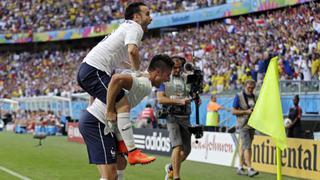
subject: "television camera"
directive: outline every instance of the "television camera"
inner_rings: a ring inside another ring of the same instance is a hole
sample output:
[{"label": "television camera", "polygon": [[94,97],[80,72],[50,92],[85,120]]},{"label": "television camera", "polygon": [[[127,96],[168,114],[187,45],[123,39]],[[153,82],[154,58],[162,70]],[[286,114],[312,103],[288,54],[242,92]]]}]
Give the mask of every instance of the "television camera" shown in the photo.
[{"label": "television camera", "polygon": [[[189,94],[192,98],[193,102],[194,101],[196,109],[196,125],[194,126],[189,127],[189,131],[193,134],[194,134],[195,138],[198,139],[202,137],[203,135],[203,126],[200,125],[199,120],[199,108],[201,101],[200,96],[199,94],[203,92],[203,72],[199,69],[195,68],[193,64],[188,62],[184,64],[184,69],[187,74],[186,78],[187,82],[185,83],[190,84],[190,89]],[[198,142],[196,139],[196,143],[198,143]]]},{"label": "television camera", "polygon": [[[193,98],[191,100],[195,102],[196,112],[196,125],[194,126],[189,127],[189,131],[193,134],[194,134],[195,138],[198,139],[202,137],[203,135],[203,126],[200,126],[199,120],[199,116],[200,96],[199,94],[203,92],[202,90],[203,88],[203,72],[200,70],[195,68],[193,64],[188,62],[184,64],[184,70],[185,74],[186,84],[190,85],[189,95]],[[159,119],[163,119],[167,118],[168,114],[170,114],[176,112],[178,107],[174,106],[163,106],[163,108],[157,111],[157,116]],[[196,139],[196,143],[199,143],[198,142]]]}]

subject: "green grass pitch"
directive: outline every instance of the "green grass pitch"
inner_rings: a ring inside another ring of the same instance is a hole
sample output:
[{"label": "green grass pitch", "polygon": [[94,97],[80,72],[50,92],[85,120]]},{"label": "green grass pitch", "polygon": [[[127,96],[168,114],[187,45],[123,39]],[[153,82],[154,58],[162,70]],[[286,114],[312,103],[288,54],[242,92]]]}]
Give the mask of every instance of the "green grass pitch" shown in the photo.
[{"label": "green grass pitch", "polygon": [[[98,171],[94,165],[89,165],[85,145],[81,144],[67,142],[66,137],[56,136],[47,137],[43,142],[43,146],[36,147],[38,140],[33,139],[32,135],[25,135],[15,134],[11,132],[0,132],[0,166],[4,167],[29,178],[35,180],[98,180],[99,178]],[[235,179],[240,180],[248,179],[250,177],[237,176],[234,168],[209,164],[187,161],[182,164],[182,179],[187,180],[211,180],[215,179],[220,180],[231,180]],[[169,162],[170,158],[162,156],[157,156],[157,160],[153,164],[145,165],[127,166],[125,177],[126,180],[161,180],[165,178],[164,165]],[[276,176],[272,174],[260,173],[261,174],[253,179],[265,180],[276,179]],[[0,170],[0,180],[13,180],[18,178]],[[283,180],[294,179],[289,177],[283,177]]]}]

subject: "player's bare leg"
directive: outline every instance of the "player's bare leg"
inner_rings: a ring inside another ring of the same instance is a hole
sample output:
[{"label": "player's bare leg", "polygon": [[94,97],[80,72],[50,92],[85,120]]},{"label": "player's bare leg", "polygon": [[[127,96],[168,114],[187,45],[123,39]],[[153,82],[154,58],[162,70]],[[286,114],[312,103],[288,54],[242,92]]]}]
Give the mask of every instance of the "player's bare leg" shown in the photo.
[{"label": "player's bare leg", "polygon": [[172,153],[171,159],[172,163],[173,175],[173,179],[178,179],[180,178],[180,174],[181,164],[186,158],[185,153],[184,154],[182,146],[177,146],[173,148]]},{"label": "player's bare leg", "polygon": [[113,180],[117,180],[117,171],[116,164],[100,164],[102,165],[97,165],[97,167],[100,173],[100,178],[104,179]]}]

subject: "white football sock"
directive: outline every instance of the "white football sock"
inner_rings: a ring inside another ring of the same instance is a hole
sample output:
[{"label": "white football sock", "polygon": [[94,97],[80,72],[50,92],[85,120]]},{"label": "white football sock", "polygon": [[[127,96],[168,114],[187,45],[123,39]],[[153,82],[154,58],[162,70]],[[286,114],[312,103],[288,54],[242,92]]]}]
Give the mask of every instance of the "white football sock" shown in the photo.
[{"label": "white football sock", "polygon": [[118,128],[123,139],[128,150],[129,151],[130,151],[136,148],[135,146],[133,134],[132,124],[129,118],[129,113],[118,113],[117,117],[118,127]]},{"label": "white football sock", "polygon": [[124,180],[124,174],[125,170],[117,170],[117,174],[118,176],[117,180]]}]

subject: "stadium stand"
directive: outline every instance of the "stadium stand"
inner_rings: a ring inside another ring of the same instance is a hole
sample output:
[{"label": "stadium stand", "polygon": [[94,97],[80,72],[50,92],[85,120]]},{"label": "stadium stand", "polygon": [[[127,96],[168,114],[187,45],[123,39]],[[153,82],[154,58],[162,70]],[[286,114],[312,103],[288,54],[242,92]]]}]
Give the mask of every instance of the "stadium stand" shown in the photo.
[{"label": "stadium stand", "polygon": [[[205,24],[201,27],[192,27],[162,34],[161,38],[156,36],[146,39],[141,53],[144,69],[149,58],[158,53],[177,54],[185,56],[189,60],[196,59],[196,66],[203,70],[205,83],[204,91],[221,93],[230,90],[237,90],[246,80],[251,78],[261,83],[270,58],[273,54],[281,54],[280,63],[281,80],[320,80],[320,44],[319,37],[320,13],[316,13],[313,9],[307,5],[296,6],[260,14],[226,19]],[[75,75],[76,69],[89,49],[87,48],[78,49],[58,50],[43,50],[35,52],[0,52],[0,87],[1,93],[0,98],[5,98],[25,96],[52,95],[58,95],[67,96],[68,92],[74,93],[80,90],[75,81]],[[316,7],[319,9],[320,3],[316,3]]]},{"label": "stadium stand", "polygon": [[[61,1],[57,1],[51,0],[47,1],[39,0],[33,0],[19,1],[10,0],[0,2],[0,32],[14,33],[25,32],[40,32],[61,29],[77,28],[102,24],[109,23],[113,20],[123,18],[124,8],[129,2],[134,2],[134,0],[110,0],[106,1],[102,0],[83,0]],[[167,1],[163,0],[159,1],[153,0],[144,1],[151,9],[154,15],[159,15],[179,12],[184,11],[188,11],[211,6],[223,4],[225,0],[193,0],[171,1]]]}]

